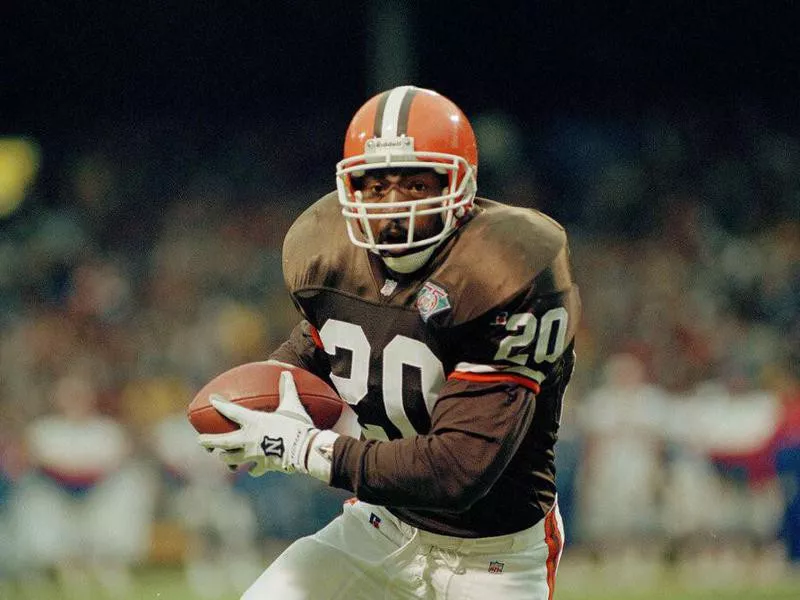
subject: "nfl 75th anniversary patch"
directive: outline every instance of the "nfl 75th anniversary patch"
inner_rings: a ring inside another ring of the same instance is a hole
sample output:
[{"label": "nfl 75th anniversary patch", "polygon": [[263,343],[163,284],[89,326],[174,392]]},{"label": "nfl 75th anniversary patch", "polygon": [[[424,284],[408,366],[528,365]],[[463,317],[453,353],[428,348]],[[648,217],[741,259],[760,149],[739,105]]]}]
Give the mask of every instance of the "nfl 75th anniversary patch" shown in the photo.
[{"label": "nfl 75th anniversary patch", "polygon": [[426,281],[416,296],[416,306],[423,321],[427,322],[430,317],[451,308],[448,295],[445,289],[431,281]]}]

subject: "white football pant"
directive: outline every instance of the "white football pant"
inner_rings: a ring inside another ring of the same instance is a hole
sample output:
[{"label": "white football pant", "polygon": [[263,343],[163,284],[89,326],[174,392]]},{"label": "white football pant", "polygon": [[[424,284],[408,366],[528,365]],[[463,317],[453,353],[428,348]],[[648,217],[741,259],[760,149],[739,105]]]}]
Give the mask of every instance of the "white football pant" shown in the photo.
[{"label": "white football pant", "polygon": [[414,528],[400,521],[384,508],[355,500],[345,503],[344,512],[316,534],[297,540],[278,557],[244,594],[242,600],[358,600],[420,599],[441,600],[497,599],[510,600],[552,600],[556,573],[562,549],[563,525],[557,506],[541,521],[531,528],[515,534],[486,538],[468,539],[437,535]]}]

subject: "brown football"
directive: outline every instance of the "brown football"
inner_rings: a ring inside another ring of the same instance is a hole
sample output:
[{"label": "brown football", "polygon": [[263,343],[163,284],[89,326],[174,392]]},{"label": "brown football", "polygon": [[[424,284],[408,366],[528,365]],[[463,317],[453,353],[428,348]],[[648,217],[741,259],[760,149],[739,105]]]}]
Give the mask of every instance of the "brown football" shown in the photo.
[{"label": "brown football", "polygon": [[279,402],[279,384],[280,374],[286,370],[291,371],[302,403],[308,412],[316,427],[329,430],[336,422],[341,414],[344,402],[332,387],[319,377],[304,369],[265,362],[253,362],[237,366],[218,375],[204,386],[193,398],[187,409],[187,416],[193,427],[200,433],[227,433],[237,429],[238,425],[220,414],[210,403],[210,395],[217,395],[230,402],[252,409],[271,412],[277,409]]}]

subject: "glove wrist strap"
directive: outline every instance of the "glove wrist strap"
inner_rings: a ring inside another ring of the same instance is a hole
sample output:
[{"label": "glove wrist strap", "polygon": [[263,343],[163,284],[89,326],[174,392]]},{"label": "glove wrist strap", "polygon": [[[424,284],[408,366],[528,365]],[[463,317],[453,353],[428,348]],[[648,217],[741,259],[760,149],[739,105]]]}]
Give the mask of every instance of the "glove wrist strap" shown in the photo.
[{"label": "glove wrist strap", "polygon": [[306,460],[305,469],[307,473],[329,485],[331,478],[332,463],[333,453],[333,446],[335,441],[340,435],[330,430],[324,430],[317,433],[310,443]]}]

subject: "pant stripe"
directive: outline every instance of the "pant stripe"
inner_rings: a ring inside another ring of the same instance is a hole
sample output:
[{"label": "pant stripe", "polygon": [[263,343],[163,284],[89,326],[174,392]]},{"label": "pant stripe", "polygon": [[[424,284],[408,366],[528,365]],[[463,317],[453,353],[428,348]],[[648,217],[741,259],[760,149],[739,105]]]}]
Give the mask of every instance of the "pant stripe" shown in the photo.
[{"label": "pant stripe", "polygon": [[545,540],[548,547],[548,556],[546,561],[548,593],[548,600],[552,600],[554,594],[556,573],[561,552],[562,544],[562,537],[557,517],[557,507],[555,507],[545,516]]}]

